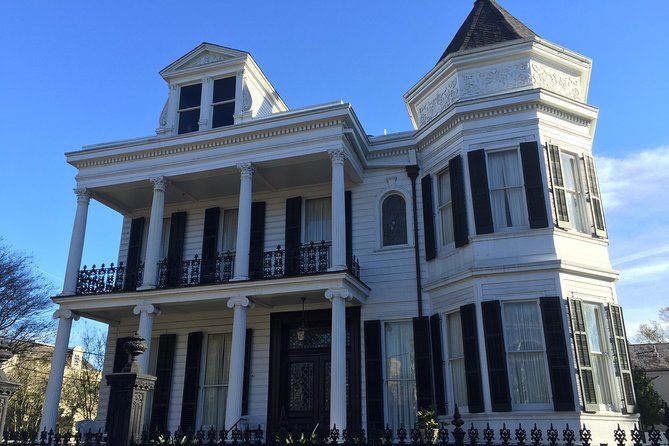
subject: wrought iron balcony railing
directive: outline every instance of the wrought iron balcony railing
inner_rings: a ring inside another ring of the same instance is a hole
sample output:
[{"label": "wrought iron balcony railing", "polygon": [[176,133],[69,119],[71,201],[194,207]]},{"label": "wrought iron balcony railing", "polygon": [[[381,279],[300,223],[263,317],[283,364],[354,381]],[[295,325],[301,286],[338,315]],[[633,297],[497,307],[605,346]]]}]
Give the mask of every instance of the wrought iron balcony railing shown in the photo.
[{"label": "wrought iron balcony railing", "polygon": [[217,253],[214,262],[201,259],[196,253],[192,259],[171,264],[169,259],[164,259],[158,262],[158,268],[159,274],[157,287],[159,288],[192,286],[204,284],[221,283],[226,283],[232,278],[235,255],[229,251],[226,253]]},{"label": "wrought iron balcony railing", "polygon": [[77,295],[88,295],[109,293],[133,290],[140,286],[142,282],[144,265],[141,263],[135,268],[127,268],[122,261],[116,267],[113,262],[107,268],[104,263],[97,268],[95,264],[89,269],[85,264],[78,274],[76,292]]}]

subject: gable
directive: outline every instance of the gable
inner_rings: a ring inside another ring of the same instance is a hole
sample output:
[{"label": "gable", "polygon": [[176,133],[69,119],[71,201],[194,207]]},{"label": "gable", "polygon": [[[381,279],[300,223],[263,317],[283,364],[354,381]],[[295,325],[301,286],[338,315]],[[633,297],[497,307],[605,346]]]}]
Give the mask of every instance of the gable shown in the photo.
[{"label": "gable", "polygon": [[186,72],[205,66],[208,68],[234,60],[245,58],[249,54],[246,52],[208,43],[203,43],[159,72],[162,77],[171,77],[182,72]]}]

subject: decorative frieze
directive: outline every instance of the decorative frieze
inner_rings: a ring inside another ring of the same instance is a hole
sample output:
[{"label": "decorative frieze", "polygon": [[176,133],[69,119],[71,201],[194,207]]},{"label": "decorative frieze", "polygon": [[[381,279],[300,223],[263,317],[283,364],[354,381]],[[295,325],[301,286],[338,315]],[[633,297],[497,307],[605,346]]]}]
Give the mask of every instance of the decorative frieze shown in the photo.
[{"label": "decorative frieze", "polygon": [[459,98],[458,77],[454,76],[434,93],[431,96],[425,103],[420,106],[418,110],[419,114],[419,125],[422,127],[455,102]]},{"label": "decorative frieze", "polygon": [[461,74],[462,82],[461,97],[465,98],[470,97],[486,95],[530,86],[531,82],[530,67],[527,61],[504,65],[499,65],[485,69],[468,72]]},{"label": "decorative frieze", "polygon": [[576,76],[572,76],[536,62],[531,62],[531,69],[532,83],[535,88],[540,87],[578,101],[582,101],[580,77]]},{"label": "decorative frieze", "polygon": [[181,69],[192,68],[224,61],[229,58],[222,55],[206,52],[199,57],[188,62],[179,68]]}]

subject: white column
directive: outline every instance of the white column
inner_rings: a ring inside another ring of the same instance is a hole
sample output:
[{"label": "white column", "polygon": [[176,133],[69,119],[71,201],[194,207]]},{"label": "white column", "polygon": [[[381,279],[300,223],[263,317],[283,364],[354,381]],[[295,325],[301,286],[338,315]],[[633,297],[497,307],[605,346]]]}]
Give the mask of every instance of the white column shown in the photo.
[{"label": "white column", "polygon": [[226,405],[225,420],[225,425],[226,429],[230,429],[242,416],[243,383],[244,375],[244,366],[246,343],[246,330],[247,308],[254,306],[247,297],[241,296],[237,296],[229,299],[227,303],[228,307],[234,309],[233,321],[232,342],[230,356],[229,377],[228,382],[229,382]]},{"label": "white column", "polygon": [[332,209],[331,213],[332,223],[332,258],[331,265],[329,270],[334,271],[346,270],[346,229],[345,206],[344,162],[347,157],[343,148],[328,150],[332,163],[331,201]]},{"label": "white column", "polygon": [[72,323],[73,319],[77,320],[80,317],[68,309],[60,309],[55,311],[53,317],[59,319],[56,339],[45,397],[40,427],[40,431],[45,429],[48,431],[52,429],[55,431],[65,366]]},{"label": "white column", "polygon": [[138,357],[138,363],[144,373],[149,373],[149,364],[151,343],[151,339],[153,328],[153,323],[154,317],[161,314],[161,312],[159,308],[149,303],[141,303],[133,308],[133,313],[140,316],[139,325],[137,332],[145,340],[146,348],[145,352]]},{"label": "white column", "polygon": [[155,289],[158,277],[158,264],[161,247],[164,212],[165,190],[168,181],[163,177],[150,178],[150,180],[153,185],[153,196],[146,250],[144,266],[143,282],[139,290]]},{"label": "white column", "polygon": [[255,170],[251,163],[241,163],[236,166],[240,171],[240,190],[238,212],[236,247],[236,251],[234,263],[234,281],[245,280],[249,279],[249,263],[250,247],[251,225],[252,191],[252,176]]},{"label": "white column", "polygon": [[330,396],[330,428],[336,427],[341,433],[346,427],[347,418],[346,401],[346,326],[345,303],[352,298],[349,290],[345,288],[334,288],[326,290],[325,297],[332,302],[331,350],[331,383]]},{"label": "white column", "polygon": [[210,76],[202,80],[201,98],[200,105],[199,130],[206,130],[211,128],[212,110],[211,106],[213,98],[213,80]]},{"label": "white column", "polygon": [[73,189],[77,197],[77,207],[73,227],[63,288],[61,295],[74,295],[76,291],[78,272],[80,267],[83,250],[87,220],[87,216],[90,199],[90,193],[84,188]]}]

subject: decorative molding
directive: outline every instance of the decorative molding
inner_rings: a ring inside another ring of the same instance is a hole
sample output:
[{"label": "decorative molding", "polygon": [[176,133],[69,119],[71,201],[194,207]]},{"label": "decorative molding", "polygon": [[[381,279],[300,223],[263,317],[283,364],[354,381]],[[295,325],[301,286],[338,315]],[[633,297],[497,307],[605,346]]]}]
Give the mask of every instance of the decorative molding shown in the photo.
[{"label": "decorative molding", "polygon": [[149,179],[149,180],[153,185],[154,191],[162,191],[164,192],[167,186],[168,182],[168,181],[165,177],[159,176],[161,177],[154,177]]},{"label": "decorative molding", "polygon": [[92,194],[88,190],[87,188],[76,188],[75,187],[74,192],[76,196],[77,203],[83,203],[87,205],[89,204],[90,200]]},{"label": "decorative molding", "polygon": [[398,177],[388,177],[386,178],[387,188],[390,189],[394,189],[396,184],[397,178]]},{"label": "decorative molding", "polygon": [[461,74],[462,80],[462,98],[466,97],[479,96],[506,91],[518,88],[531,86],[532,81],[529,62],[525,62],[516,63],[489,68]]},{"label": "decorative molding", "polygon": [[182,65],[178,69],[192,68],[215,63],[224,61],[230,58],[219,54],[215,54],[210,52],[205,52],[198,57]]},{"label": "decorative molding", "polygon": [[169,98],[165,103],[165,104],[161,112],[159,119],[159,126],[161,127],[165,127],[167,126],[168,112]]},{"label": "decorative molding", "polygon": [[348,157],[344,149],[342,148],[335,148],[337,149],[332,149],[328,150],[328,153],[331,159],[332,164],[343,164],[344,162]]},{"label": "decorative molding", "polygon": [[161,314],[161,310],[156,306],[152,304],[148,303],[141,303],[139,304],[133,308],[133,314],[138,315],[140,315],[140,313],[153,314],[157,316]]},{"label": "decorative molding", "polygon": [[576,76],[571,76],[567,74],[538,63],[533,61],[531,64],[531,72],[532,82],[535,87],[541,87],[553,92],[567,97],[574,100],[581,101],[581,87],[580,78]]},{"label": "decorative molding", "polygon": [[213,78],[211,77],[206,77],[202,79],[202,84],[203,88],[213,83]]},{"label": "decorative molding", "polygon": [[235,297],[230,297],[227,302],[227,307],[231,309],[237,306],[240,307],[252,307],[252,303],[251,302],[247,297],[243,296],[233,296]]},{"label": "decorative molding", "polygon": [[349,289],[345,288],[330,288],[325,291],[325,298],[331,301],[336,298],[340,298],[344,300],[352,300],[352,295]]},{"label": "decorative molding", "polygon": [[238,163],[236,166],[240,172],[242,177],[250,177],[255,173],[256,169],[251,162],[245,162],[243,163]]},{"label": "decorative molding", "polygon": [[70,319],[79,320],[80,315],[76,313],[71,310],[67,309],[57,309],[53,314],[53,318],[56,319]]},{"label": "decorative molding", "polygon": [[456,75],[451,80],[444,83],[436,92],[431,95],[430,99],[418,108],[419,118],[419,127],[422,127],[447,108],[459,99],[458,79]]},{"label": "decorative molding", "polygon": [[242,89],[242,112],[247,111],[251,109],[253,100],[252,101],[252,96],[246,82],[244,82]]}]

